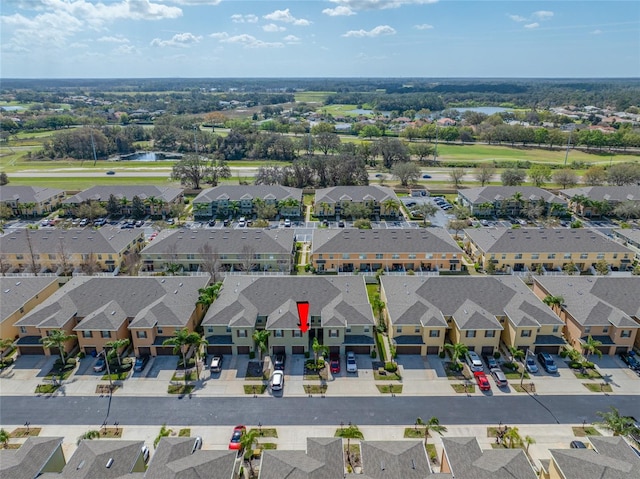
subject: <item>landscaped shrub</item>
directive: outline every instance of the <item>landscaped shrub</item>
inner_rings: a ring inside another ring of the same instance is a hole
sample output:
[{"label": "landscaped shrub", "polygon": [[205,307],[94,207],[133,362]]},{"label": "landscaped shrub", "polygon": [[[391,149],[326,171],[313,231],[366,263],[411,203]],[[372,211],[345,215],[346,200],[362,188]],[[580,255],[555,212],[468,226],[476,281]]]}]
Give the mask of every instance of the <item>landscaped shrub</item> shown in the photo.
[{"label": "landscaped shrub", "polygon": [[495,360],[500,359],[501,355],[502,354],[498,351],[496,351],[493,356],[494,356]]},{"label": "landscaped shrub", "polygon": [[443,350],[444,351],[440,351],[438,355],[440,359],[444,359],[446,355],[445,351]]},{"label": "landscaped shrub", "polygon": [[374,349],[373,349],[370,354],[371,358],[375,359],[377,356],[376,350]]},{"label": "landscaped shrub", "polygon": [[515,371],[518,369],[518,365],[512,362],[507,362],[502,365],[507,369],[511,369],[509,370]]},{"label": "landscaped shrub", "polygon": [[563,349],[559,354],[561,358],[566,358],[568,354],[567,350],[565,349]]},{"label": "landscaped shrub", "polygon": [[310,357],[310,353],[309,351],[305,351],[304,353],[304,357],[308,359]]},{"label": "landscaped shrub", "polygon": [[249,359],[255,359],[255,351],[250,351],[249,354]]},{"label": "landscaped shrub", "polygon": [[398,368],[396,363],[390,362],[386,362],[384,367],[385,371],[390,372],[392,373],[397,371]]}]

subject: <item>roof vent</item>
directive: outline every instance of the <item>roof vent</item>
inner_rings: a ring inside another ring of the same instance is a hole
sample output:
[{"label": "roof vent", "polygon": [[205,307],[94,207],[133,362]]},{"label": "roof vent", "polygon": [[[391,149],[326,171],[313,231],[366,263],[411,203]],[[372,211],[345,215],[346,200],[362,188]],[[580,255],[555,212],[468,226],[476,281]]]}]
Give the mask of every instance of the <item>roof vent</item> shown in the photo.
[{"label": "roof vent", "polygon": [[165,281],[167,280],[163,279],[162,278],[161,283],[165,283]]},{"label": "roof vent", "polygon": [[84,465],[85,464],[85,460],[82,460],[78,465],[76,469],[78,470],[82,468]]},{"label": "roof vent", "polygon": [[6,289],[5,291],[4,289],[4,293],[9,293],[10,291],[10,289]]},{"label": "roof vent", "polygon": [[175,289],[174,294],[177,294],[178,292],[178,290],[176,290]]},{"label": "roof vent", "polygon": [[15,285],[18,286],[21,284],[21,281],[18,281],[18,283],[17,281]]},{"label": "roof vent", "polygon": [[385,465],[383,461],[381,461],[380,466],[381,470],[384,471],[385,469]]},{"label": "roof vent", "polygon": [[112,465],[114,461],[114,459],[113,458],[109,458],[109,459],[106,464],[106,468],[110,468]]},{"label": "roof vent", "polygon": [[115,309],[114,311],[111,312],[111,315],[115,315],[116,313]]}]

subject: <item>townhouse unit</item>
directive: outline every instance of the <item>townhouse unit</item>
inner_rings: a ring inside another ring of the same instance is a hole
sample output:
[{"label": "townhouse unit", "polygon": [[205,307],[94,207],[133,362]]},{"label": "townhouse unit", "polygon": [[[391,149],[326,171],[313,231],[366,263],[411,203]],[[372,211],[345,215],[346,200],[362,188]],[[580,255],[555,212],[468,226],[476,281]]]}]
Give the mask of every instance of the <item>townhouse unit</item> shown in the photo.
[{"label": "townhouse unit", "polygon": [[387,272],[417,272],[460,271],[462,251],[447,231],[441,228],[412,229],[374,229],[370,230],[350,229],[314,229],[313,234],[310,261],[317,273],[332,272],[375,272],[381,269]]},{"label": "townhouse unit", "polygon": [[640,458],[629,445],[622,436],[609,437],[589,436],[590,447],[578,449],[549,449],[551,457],[550,462],[542,462],[545,467],[541,472],[540,479],[629,479],[640,475]]},{"label": "townhouse unit", "polygon": [[593,277],[589,276],[573,277],[559,277],[535,276],[534,280],[533,291],[541,299],[548,297],[560,298],[561,304],[553,305],[553,310],[565,324],[565,336],[570,345],[579,350],[589,336],[601,342],[599,349],[602,353],[611,355],[631,350],[637,338],[637,333],[640,326],[640,302],[638,298],[640,290],[640,277]]},{"label": "townhouse unit", "polygon": [[640,204],[640,186],[636,185],[625,185],[623,186],[589,186],[560,190],[558,195],[567,200],[569,209],[573,212],[587,218],[594,217],[599,217],[609,214],[619,203],[631,202],[636,204]]},{"label": "townhouse unit", "polygon": [[322,219],[345,219],[350,217],[349,209],[352,204],[359,205],[368,209],[370,218],[377,218],[396,219],[401,216],[400,202],[394,191],[389,187],[375,186],[338,186],[328,188],[316,189],[313,214]]},{"label": "townhouse unit", "polygon": [[4,204],[11,212],[13,216],[41,216],[46,215],[59,208],[65,197],[65,191],[60,189],[26,186],[19,186],[3,185],[0,189],[0,203]]},{"label": "townhouse unit", "polygon": [[521,214],[533,205],[541,205],[540,215],[562,216],[566,213],[567,205],[566,200],[542,188],[526,186],[485,186],[458,190],[458,198],[460,203],[470,208],[472,215],[480,217],[497,217],[516,216]]},{"label": "townhouse unit", "polygon": [[[141,477],[137,474],[145,472],[146,466],[142,449],[144,445],[144,441],[123,440],[125,439],[107,440],[102,439],[98,440],[82,440],[60,473],[59,477],[66,479],[90,479],[94,478],[111,479],[118,479],[124,477]],[[50,478],[58,475],[53,474],[46,477]]]},{"label": "townhouse unit", "polygon": [[55,292],[61,285],[58,278],[54,277],[33,277],[0,277],[0,338],[5,339],[18,337],[18,329],[15,325],[16,322],[27,314],[35,307]]},{"label": "townhouse unit", "polygon": [[78,229],[14,229],[0,237],[0,262],[3,272],[53,273],[63,275],[78,273],[92,274],[98,272],[111,272],[116,273],[126,260],[127,255],[140,251],[144,245],[144,232],[140,229],[123,229],[112,227],[104,227],[97,229],[92,228]]},{"label": "townhouse unit", "polygon": [[135,355],[173,355],[173,348],[163,345],[164,341],[178,331],[185,328],[192,331],[198,326],[203,315],[203,306],[197,304],[200,289],[206,287],[210,279],[209,275],[194,277],[75,277],[21,319],[14,324],[19,330],[19,338],[16,343],[20,354],[56,354],[58,351],[50,351],[42,345],[41,339],[54,330],[62,330],[67,334],[77,336],[77,340],[64,343],[65,351],[69,352],[76,347],[88,354],[104,351],[106,343],[122,339],[130,339]]},{"label": "townhouse unit", "polygon": [[303,216],[304,206],[302,197],[303,193],[302,189],[275,185],[223,185],[203,190],[193,201],[193,210],[194,218],[200,221],[213,218],[223,218],[240,216],[253,217],[264,217],[267,212],[270,218],[277,216],[292,218],[299,218]]},{"label": "townhouse unit", "polygon": [[31,478],[42,477],[49,472],[54,478],[62,471],[66,463],[63,450],[63,437],[45,437],[29,436],[24,443],[20,445],[19,449],[0,449],[0,476],[4,478]]},{"label": "townhouse unit", "polygon": [[[559,271],[571,269],[570,263],[574,264],[573,272],[585,272],[595,267],[599,261],[605,260],[612,271],[625,271],[631,268],[634,256],[632,250],[594,230],[584,229],[524,228],[522,229],[500,228],[485,228],[465,229],[464,248],[474,262],[478,264],[486,271],[493,270],[504,273],[534,271],[538,272],[549,271]],[[493,262],[493,267],[488,266]]]},{"label": "townhouse unit", "polygon": [[176,205],[184,203],[183,189],[174,187],[150,185],[103,185],[91,187],[65,199],[62,203],[66,215],[73,216],[80,205],[97,202],[106,208],[112,195],[120,207],[118,215],[131,216],[134,197],[138,197],[144,204],[146,215],[164,218],[170,216],[172,208]]},{"label": "townhouse unit", "polygon": [[640,260],[640,229],[616,229],[612,231],[612,232],[615,239],[625,246],[631,249],[635,254],[636,259]]},{"label": "townhouse unit", "polygon": [[190,272],[206,272],[213,275],[222,272],[248,272],[252,271],[290,273],[293,267],[295,240],[295,232],[291,229],[269,229],[245,228],[243,229],[188,229],[164,230],[140,252],[143,272],[162,272],[172,268]]},{"label": "townhouse unit", "polygon": [[395,346],[398,354],[439,354],[443,349],[446,341],[465,344],[469,350],[484,354],[492,354],[498,350],[501,341],[505,344],[525,351],[558,353],[561,346],[565,344],[562,335],[563,322],[542,303],[519,278],[511,276],[497,277],[493,276],[453,277],[381,276],[381,298],[384,302],[389,338]]},{"label": "townhouse unit", "polygon": [[[209,353],[236,354],[246,354],[256,350],[252,334],[257,330],[266,330],[270,332],[268,340],[268,351],[272,354],[284,353],[295,354],[313,353],[312,344],[314,338],[334,352],[352,351],[363,354],[369,354],[374,345],[373,333],[375,324],[371,307],[368,301],[364,278],[360,276],[303,277],[289,276],[226,276],[218,299],[211,305],[202,322]],[[309,330],[303,334],[300,329],[297,307],[298,301],[309,301],[310,307]]]},{"label": "townhouse unit", "polygon": [[325,478],[345,478],[343,443],[341,438],[323,438],[307,437],[306,442],[306,450],[283,451],[273,450],[264,450],[260,465],[259,479],[280,479],[288,477],[302,479]]}]

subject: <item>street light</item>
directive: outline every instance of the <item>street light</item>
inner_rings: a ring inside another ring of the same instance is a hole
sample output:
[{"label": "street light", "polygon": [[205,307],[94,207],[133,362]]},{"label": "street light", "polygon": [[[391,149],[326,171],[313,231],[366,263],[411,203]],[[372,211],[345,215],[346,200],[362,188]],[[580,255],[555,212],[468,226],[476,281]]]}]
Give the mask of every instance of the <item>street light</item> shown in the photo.
[{"label": "street light", "polygon": [[111,393],[113,389],[113,385],[109,366],[109,362],[107,356],[106,349],[102,349],[104,350],[98,355],[102,355],[104,358],[108,377],[109,383],[109,387],[110,393]]}]

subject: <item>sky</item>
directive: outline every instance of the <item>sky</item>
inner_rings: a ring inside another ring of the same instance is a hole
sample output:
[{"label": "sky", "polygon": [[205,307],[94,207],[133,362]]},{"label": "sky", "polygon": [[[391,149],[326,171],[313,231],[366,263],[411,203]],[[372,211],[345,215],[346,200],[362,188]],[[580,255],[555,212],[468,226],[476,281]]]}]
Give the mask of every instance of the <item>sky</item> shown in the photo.
[{"label": "sky", "polygon": [[640,77],[640,2],[608,0],[593,1],[559,0],[538,2],[470,0],[297,0],[0,0],[0,78],[15,78],[288,77],[522,77],[526,78],[583,77]]}]

